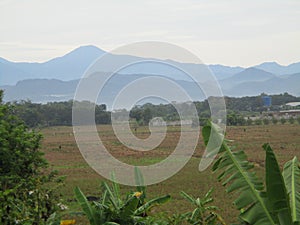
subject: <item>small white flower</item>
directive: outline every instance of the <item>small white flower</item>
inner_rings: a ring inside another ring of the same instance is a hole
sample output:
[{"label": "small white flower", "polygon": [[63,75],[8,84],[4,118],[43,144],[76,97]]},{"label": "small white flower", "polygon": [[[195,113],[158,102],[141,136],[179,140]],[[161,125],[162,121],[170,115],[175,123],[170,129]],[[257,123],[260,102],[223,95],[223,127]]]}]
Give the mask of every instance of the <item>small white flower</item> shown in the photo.
[{"label": "small white flower", "polygon": [[32,190],[33,191],[29,191],[28,194],[31,195],[35,192]]},{"label": "small white flower", "polygon": [[68,208],[69,207],[61,203],[59,203],[57,204],[59,208],[63,211],[63,210],[67,210]]}]

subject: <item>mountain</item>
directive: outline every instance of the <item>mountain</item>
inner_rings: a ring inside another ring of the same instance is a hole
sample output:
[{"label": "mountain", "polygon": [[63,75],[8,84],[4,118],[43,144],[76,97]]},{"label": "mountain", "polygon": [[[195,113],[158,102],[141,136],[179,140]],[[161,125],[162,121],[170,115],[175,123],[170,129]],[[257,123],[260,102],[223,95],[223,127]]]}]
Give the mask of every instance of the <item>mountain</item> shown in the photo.
[{"label": "mountain", "polygon": [[[11,62],[0,57],[0,79],[1,85],[13,85],[22,80],[29,79],[56,79],[64,81],[72,80],[81,78],[86,69],[98,58],[106,52],[92,45],[88,46],[83,46],[78,48],[63,56],[55,58],[45,62],[41,63],[15,62]],[[113,62],[124,62],[124,65],[131,60],[139,61],[146,60],[155,62],[140,63],[125,68],[119,73],[130,74],[149,74],[164,75],[174,79],[192,81],[189,77],[181,71],[166,64],[170,63],[180,68],[186,69],[190,71],[197,72],[207,70],[207,66],[203,64],[183,63],[167,60],[163,61],[166,63],[156,63],[154,59],[148,59],[127,55],[111,55]],[[244,69],[241,67],[231,67],[220,65],[209,65],[208,67],[215,75],[218,80],[227,78]],[[105,72],[112,72],[110,71],[102,71]]]},{"label": "mountain", "polygon": [[238,67],[234,67],[226,66],[218,64],[214,64],[216,65],[209,65],[209,67],[211,70],[215,75],[218,80],[220,80],[228,78],[238,73],[243,71],[246,68]]},{"label": "mountain", "polygon": [[4,95],[4,101],[9,101],[30,100],[33,102],[39,102],[43,103],[55,101],[67,101],[73,99],[76,88],[79,80],[67,81],[63,81],[55,79],[29,79],[18,82],[16,85],[10,85],[0,87],[5,90]]},{"label": "mountain", "polygon": [[0,58],[0,84],[3,85],[14,84],[21,78],[30,78],[31,76],[31,74],[17,67],[15,63],[12,63],[2,58]]},{"label": "mountain", "polygon": [[[0,79],[1,85],[13,85],[22,80],[29,79],[56,79],[64,81],[67,81],[81,78],[86,69],[99,57],[103,55],[106,52],[95,46],[90,45],[77,48],[63,56],[55,58],[42,63],[12,62],[0,57]],[[157,63],[148,63],[146,64],[135,64],[135,67],[128,67],[124,69],[119,73],[134,74],[158,74],[167,76],[174,79],[178,79],[190,81],[190,79],[179,70]],[[253,67],[277,75],[281,75],[298,73],[300,70],[300,63],[295,63],[288,66],[282,66],[274,62],[267,62]],[[242,67],[233,67],[216,64],[214,65],[208,65],[208,67],[214,74],[218,80],[223,80],[242,72],[246,69]],[[166,60],[163,62],[174,64],[179,67],[187,68],[191,71],[202,71],[206,66],[202,64],[183,63]],[[131,59],[142,60],[146,60],[143,58],[127,55],[113,55],[114,60],[125,62]],[[107,73],[111,71],[103,71]]]},{"label": "mountain", "polygon": [[57,79],[65,81],[69,80],[78,79],[81,77],[84,72],[92,62],[105,53],[106,52],[94,46],[84,46],[78,48],[63,56],[55,58],[43,63],[13,62],[8,61],[0,57],[0,81],[2,85],[11,85],[15,84],[19,81],[27,79],[39,79],[43,78],[48,79]]},{"label": "mountain", "polygon": [[293,74],[298,73],[300,70],[300,62],[291,64],[287,66],[283,66],[275,62],[266,62],[259,65],[255,66],[256,68],[261,69],[274,74],[276,75],[280,75]]},{"label": "mountain", "polygon": [[245,82],[238,84],[231,88],[224,91],[226,95],[231,96],[241,97],[242,96],[253,96],[257,95],[261,93],[273,94],[277,94],[287,92],[295,96],[300,96],[300,91],[299,87],[300,81],[300,73],[289,75],[282,77],[276,77],[276,76],[262,82],[258,81],[253,81]]},{"label": "mountain", "polygon": [[221,86],[223,90],[226,90],[231,88],[239,84],[247,82],[262,82],[272,78],[277,77],[273,74],[260,69],[258,69],[254,67],[250,67],[226,79],[221,80],[220,83]]},{"label": "mountain", "polygon": [[[188,92],[194,100],[200,100],[204,98],[203,94],[197,89],[197,84],[193,83],[191,78],[185,72],[185,70],[193,73],[198,72],[202,73],[201,85],[209,85],[206,79],[208,68],[216,77],[224,94],[230,96],[260,95],[263,92],[272,94],[279,93],[288,92],[300,97],[300,63],[296,63],[285,66],[280,65],[274,62],[266,62],[251,68],[235,67],[231,67],[217,64],[207,66],[203,64],[183,63],[167,60],[162,60],[148,59],[127,55],[116,55],[108,54],[108,63],[126,65],[133,59],[136,61],[147,61],[140,63],[139,62],[121,69],[115,77],[110,80],[104,89],[104,98],[100,100],[109,105],[118,92],[125,86],[136,79],[152,75],[168,77],[188,91]],[[0,57],[0,88],[5,90],[4,101],[24,100],[29,99],[34,102],[65,101],[72,99],[74,95],[79,80],[90,64],[106,52],[94,46],[82,46],[63,56],[52,59],[46,62],[40,63],[12,62]],[[184,68],[182,71],[176,68]],[[110,71],[99,71],[102,72],[112,72]],[[143,92],[143,88],[139,91]]]},{"label": "mountain", "polygon": [[[79,79],[70,81],[62,81],[55,79],[28,79],[17,83],[16,85],[9,85],[0,87],[0,89],[4,89],[4,101],[8,102],[9,101],[31,100],[33,102],[43,103],[57,101],[65,101],[72,100],[77,86],[80,80]],[[101,92],[100,98],[99,98],[97,103],[102,104],[106,104],[110,109],[114,100],[122,89],[137,79],[148,77],[154,75],[138,74],[114,74],[105,85]],[[196,83],[187,81],[177,80],[172,80],[180,86],[195,100],[204,100],[205,96],[201,92],[199,95],[199,89]],[[97,76],[89,78],[88,83],[91,85],[99,83],[102,73],[98,73]],[[156,88],[160,88],[162,90],[168,91],[167,87],[160,83],[156,83]],[[137,93],[143,93],[145,87],[138,87],[134,91]],[[174,95],[172,100],[176,101],[178,96]],[[156,101],[156,103],[162,103],[165,101]],[[123,104],[127,107],[126,103]]]},{"label": "mountain", "polygon": [[[245,75],[245,81],[236,77],[237,74],[228,79],[234,80],[236,79],[239,81],[229,87],[225,88],[221,80],[220,84],[224,95],[229,96],[234,96],[238,97],[245,96],[255,96],[262,93],[273,94],[277,94],[287,92],[296,96],[300,96],[300,91],[299,87],[300,81],[300,73],[288,75],[283,77],[279,77],[257,69],[248,69],[238,74],[241,76]],[[54,79],[31,79],[18,82],[16,85],[0,87],[1,89],[5,89],[4,101],[25,100],[30,99],[30,101],[44,103],[54,101],[67,101],[73,98],[79,80],[66,81],[62,81]],[[110,108],[115,97],[117,96],[121,89],[139,78],[146,77],[150,75],[140,74],[132,74],[128,75],[120,74],[116,74],[113,78],[108,81],[102,91],[101,98],[96,102],[100,104],[104,103]],[[206,98],[197,86],[197,84],[189,81],[173,80],[185,90],[186,90],[193,100],[202,100]],[[257,80],[251,78],[249,74],[252,71],[257,71],[267,76]],[[135,91],[138,93],[143,93],[143,87],[138,87]],[[161,86],[162,90],[168,91],[167,87]],[[174,96],[174,100],[176,100],[176,96]],[[156,84],[159,86],[162,84]]]}]

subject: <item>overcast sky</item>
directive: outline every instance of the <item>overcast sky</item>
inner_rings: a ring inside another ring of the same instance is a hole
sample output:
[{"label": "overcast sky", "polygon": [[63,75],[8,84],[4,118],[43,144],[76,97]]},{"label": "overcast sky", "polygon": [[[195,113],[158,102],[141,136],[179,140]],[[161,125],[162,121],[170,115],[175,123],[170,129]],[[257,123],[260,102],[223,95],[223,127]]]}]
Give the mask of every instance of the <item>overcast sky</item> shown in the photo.
[{"label": "overcast sky", "polygon": [[300,0],[253,0],[249,1],[225,0],[148,0],[109,0],[105,1],[99,0],[86,1],[66,0],[55,1],[51,0],[0,0],[0,57],[15,61],[36,61],[41,62],[64,54],[82,45],[95,45],[100,48],[107,51],[132,42],[143,41],[163,41],[179,45],[195,53],[204,63],[247,66],[251,66],[267,61],[275,61],[284,65],[300,61]]}]

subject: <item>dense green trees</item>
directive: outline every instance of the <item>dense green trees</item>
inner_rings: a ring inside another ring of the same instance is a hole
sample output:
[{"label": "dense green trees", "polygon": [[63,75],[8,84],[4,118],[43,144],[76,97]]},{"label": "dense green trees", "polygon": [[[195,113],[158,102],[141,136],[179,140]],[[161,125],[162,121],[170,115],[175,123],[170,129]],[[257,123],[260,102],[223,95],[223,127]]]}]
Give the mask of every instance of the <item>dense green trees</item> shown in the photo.
[{"label": "dense green trees", "polygon": [[[21,118],[25,122],[27,126],[31,127],[44,126],[61,126],[59,125],[72,126],[72,111],[73,101],[61,102],[52,102],[45,104],[33,103],[29,101],[22,101],[20,102],[15,102],[10,104],[13,109],[12,113],[17,116]],[[109,124],[111,121],[110,112],[106,111],[106,104],[95,105],[95,122],[98,124]]]},{"label": "dense green trees", "polygon": [[43,224],[47,219],[55,210],[56,204],[54,201],[52,189],[46,189],[45,184],[54,178],[54,172],[46,173],[43,169],[48,165],[39,149],[41,138],[40,134],[33,131],[29,131],[23,122],[13,114],[14,109],[11,105],[2,103],[3,92],[0,89],[0,223],[4,225],[7,224]]},{"label": "dense green trees", "polygon": [[[11,113],[21,118],[30,127],[45,126],[72,125],[72,111],[73,101],[70,101],[64,102],[53,102],[45,104],[33,103],[29,101],[14,102],[9,104],[14,108]],[[262,95],[257,96],[236,98],[234,97],[225,97],[228,118],[227,119],[227,125],[243,125],[255,123],[256,124],[261,124],[261,121],[248,121],[243,118],[253,115],[261,115],[260,113],[266,110],[262,101]],[[152,118],[157,117],[161,117],[166,121],[176,121],[180,119],[176,109],[172,104],[162,104],[156,105],[149,103],[142,105],[133,107],[129,113],[130,118],[135,119],[139,125],[147,125]],[[95,107],[95,120],[96,124],[111,124],[111,112],[108,111],[105,104],[95,105],[93,103],[85,102],[90,106]],[[204,125],[211,116],[208,99],[203,101],[197,101],[193,103],[197,109],[200,125]],[[285,103],[293,101],[300,101],[300,98],[285,93],[278,95],[272,95],[272,103],[271,110],[280,110]],[[189,111],[191,105],[188,103],[177,103],[176,107]],[[292,118],[290,122],[296,122]],[[186,118],[190,120],[194,118]],[[272,120],[276,123],[276,119]],[[263,121],[268,123],[269,121]]]},{"label": "dense green trees", "polygon": [[242,125],[246,125],[247,123],[247,122],[243,115],[234,113],[231,113],[227,115],[227,125],[232,126]]}]

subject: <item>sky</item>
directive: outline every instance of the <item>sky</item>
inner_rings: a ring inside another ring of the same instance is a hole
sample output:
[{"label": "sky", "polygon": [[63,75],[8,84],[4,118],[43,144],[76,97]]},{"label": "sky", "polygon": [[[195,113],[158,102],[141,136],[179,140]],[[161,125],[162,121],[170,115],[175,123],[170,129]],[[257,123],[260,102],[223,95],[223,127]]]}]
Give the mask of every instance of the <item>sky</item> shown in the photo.
[{"label": "sky", "polygon": [[206,64],[220,64],[232,66],[251,66],[266,62],[275,61],[282,65],[286,65],[300,61],[300,0],[294,0],[207,0],[153,0],[149,1],[143,0],[92,0],[88,1],[68,0],[0,0],[0,57],[13,61],[42,62],[64,54],[80,46],[87,45],[94,45],[106,51],[110,51],[120,46],[141,41],[161,41],[175,44],[188,50],[195,54]]}]

